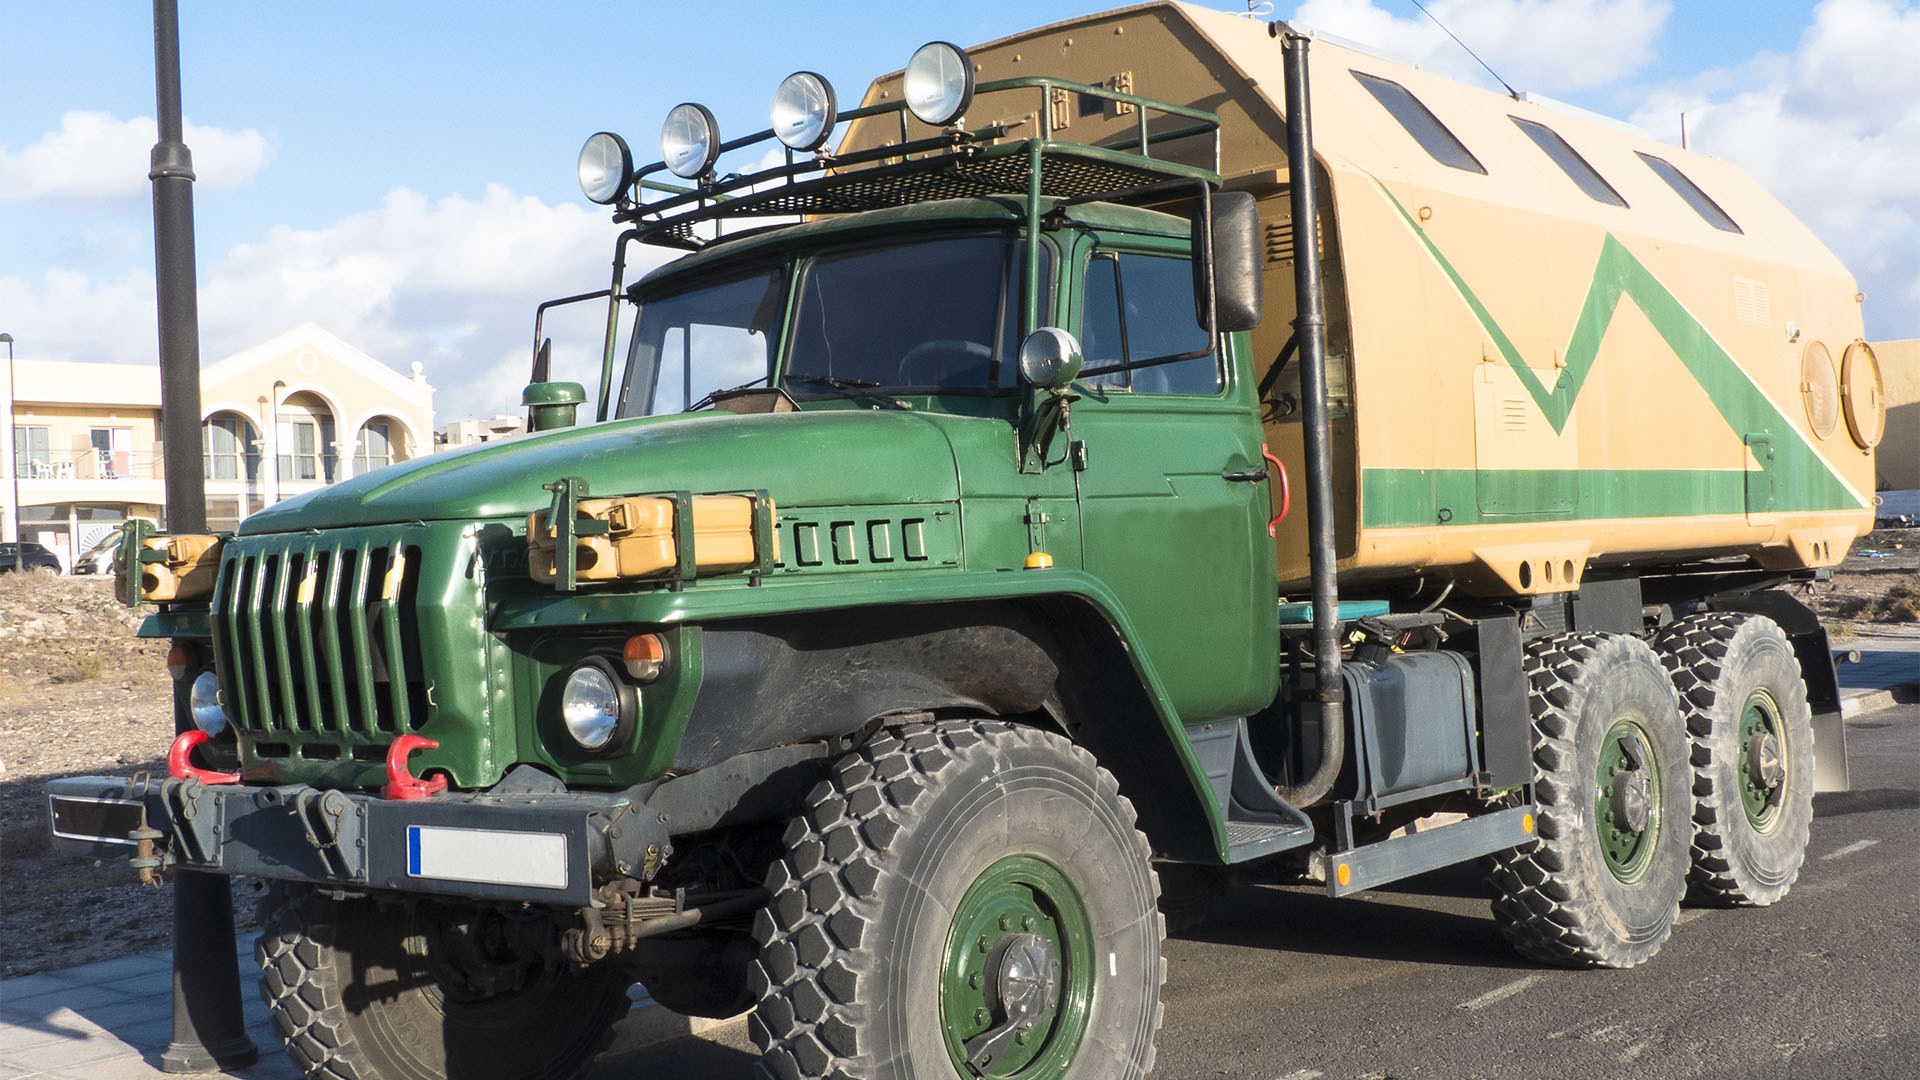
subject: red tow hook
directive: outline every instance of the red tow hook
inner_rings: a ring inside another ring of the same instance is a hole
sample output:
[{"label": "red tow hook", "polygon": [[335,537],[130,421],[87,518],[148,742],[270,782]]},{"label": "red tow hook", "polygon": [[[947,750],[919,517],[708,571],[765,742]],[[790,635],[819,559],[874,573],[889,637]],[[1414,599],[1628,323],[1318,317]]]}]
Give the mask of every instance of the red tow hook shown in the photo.
[{"label": "red tow hook", "polygon": [[437,749],[440,744],[434,740],[411,734],[398,736],[390,746],[386,761],[387,783],[382,792],[382,798],[397,800],[417,800],[447,789],[448,781],[444,775],[423,779],[412,776],[406,760],[415,749]]},{"label": "red tow hook", "polygon": [[1261,450],[1262,457],[1272,464],[1280,496],[1280,512],[1269,521],[1269,537],[1277,537],[1277,525],[1286,518],[1290,509],[1290,486],[1286,467],[1279,459],[1270,453],[1267,445],[1263,443]]},{"label": "red tow hook", "polygon": [[234,784],[240,782],[241,774],[206,770],[191,765],[190,756],[193,749],[210,738],[206,732],[197,729],[183,732],[171,744],[167,757],[170,776],[179,779],[192,779],[208,785]]}]

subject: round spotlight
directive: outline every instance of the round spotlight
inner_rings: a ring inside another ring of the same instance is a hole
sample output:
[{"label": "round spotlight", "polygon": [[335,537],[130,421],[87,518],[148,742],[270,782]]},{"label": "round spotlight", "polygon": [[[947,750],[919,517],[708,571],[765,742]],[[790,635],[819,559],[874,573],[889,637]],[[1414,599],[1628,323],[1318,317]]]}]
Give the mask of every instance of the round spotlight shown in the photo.
[{"label": "round spotlight", "polygon": [[806,152],[817,150],[826,143],[832,132],[836,117],[836,98],[830,83],[823,77],[813,72],[801,71],[788,76],[779,86],[774,97],[771,112],[771,126],[778,139],[791,149]]},{"label": "round spotlight", "polygon": [[1041,389],[1054,390],[1065,387],[1076,378],[1083,364],[1082,346],[1071,333],[1057,327],[1041,327],[1028,336],[1021,344],[1018,355],[1020,372],[1029,384]]},{"label": "round spotlight", "polygon": [[189,703],[191,718],[197,728],[211,737],[219,736],[225,729],[228,722],[225,710],[220,702],[218,680],[213,670],[205,670],[197,676],[191,686]]},{"label": "round spotlight", "polygon": [[563,724],[567,733],[580,747],[589,751],[605,750],[614,745],[618,735],[628,728],[635,709],[633,691],[618,679],[610,664],[598,657],[581,663],[570,672],[563,687],[560,704]]},{"label": "round spotlight", "polygon": [[965,51],[948,42],[936,41],[921,46],[913,55],[904,72],[904,93],[909,108],[916,118],[931,126],[945,127],[960,119],[970,105],[975,87],[973,65]]},{"label": "round spotlight", "polygon": [[703,106],[691,102],[678,105],[669,112],[661,133],[662,160],[673,174],[684,179],[694,179],[708,172],[718,157],[720,142],[717,124],[711,112]]},{"label": "round spotlight", "polygon": [[633,171],[632,157],[628,146],[619,135],[601,131],[590,137],[580,151],[577,166],[578,179],[584,195],[596,204],[608,204],[617,200],[630,183]]}]

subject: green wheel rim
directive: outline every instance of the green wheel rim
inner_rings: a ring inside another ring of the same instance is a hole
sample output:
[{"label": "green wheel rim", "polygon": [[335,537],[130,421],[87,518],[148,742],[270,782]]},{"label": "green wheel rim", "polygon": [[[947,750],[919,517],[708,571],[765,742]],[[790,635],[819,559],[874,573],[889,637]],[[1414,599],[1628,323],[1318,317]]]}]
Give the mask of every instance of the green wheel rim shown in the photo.
[{"label": "green wheel rim", "polygon": [[[1757,831],[1768,832],[1780,818],[1787,785],[1784,725],[1777,706],[1769,693],[1762,689],[1755,689],[1743,707],[1739,726],[1736,765],[1743,806],[1748,821]],[[1770,788],[1761,780],[1754,755],[1758,742],[1769,737],[1772,741],[1781,773],[1777,784]]]},{"label": "green wheel rim", "polygon": [[[1622,883],[1639,881],[1652,861],[1661,819],[1660,779],[1650,740],[1638,721],[1624,718],[1612,724],[1601,747],[1597,770],[1595,824],[1603,857],[1610,872]],[[1621,787],[1641,787],[1644,795],[1644,814],[1637,820],[1633,813],[1621,811]]]},{"label": "green wheel rim", "polygon": [[[1056,865],[1035,855],[1017,854],[996,861],[971,885],[955,909],[941,970],[941,1012],[944,1040],[960,1077],[1037,1078],[1059,1076],[1072,1060],[1086,1032],[1093,992],[1094,969],[1092,924],[1078,891]],[[1060,983],[1057,1004],[983,1073],[969,1065],[963,1043],[1003,1023],[1004,1017],[992,1012],[988,997],[998,943],[1011,934],[1036,934],[1050,944],[1060,960]]]}]

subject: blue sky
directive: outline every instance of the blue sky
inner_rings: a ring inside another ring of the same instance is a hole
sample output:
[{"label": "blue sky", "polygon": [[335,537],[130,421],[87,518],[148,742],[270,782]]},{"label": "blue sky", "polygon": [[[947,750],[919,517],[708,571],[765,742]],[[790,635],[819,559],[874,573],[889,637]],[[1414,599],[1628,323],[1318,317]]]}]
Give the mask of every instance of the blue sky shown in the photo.
[{"label": "blue sky", "polygon": [[[613,227],[578,194],[572,163],[583,137],[602,128],[619,131],[650,161],[661,116],[681,99],[708,103],[730,135],[764,127],[771,87],[796,68],[824,73],[848,99],[931,37],[969,44],[1091,9],[1086,3],[983,0],[953,5],[793,4],[217,3],[181,0],[185,109],[202,178],[195,191],[206,361],[311,318],[400,369],[424,359],[444,417],[507,410],[518,395],[513,379],[537,299],[592,287],[604,277]],[[1911,86],[1920,15],[1912,0],[1830,0],[1824,5],[1761,0],[1433,0],[1431,7],[1517,86],[1640,123],[1670,139],[1682,106],[1699,117],[1696,146],[1744,164],[1809,221],[1864,282],[1870,337],[1920,336],[1920,201],[1913,152],[1894,144],[1920,135],[1920,87]],[[0,328],[15,334],[23,356],[129,361],[153,357],[151,225],[145,154],[153,139],[133,123],[154,113],[150,7],[142,2],[3,3],[0,24]],[[1468,78],[1478,71],[1404,0],[1308,0],[1277,12]],[[1778,151],[1768,123],[1798,139],[1831,127],[1805,154],[1846,155],[1884,173],[1845,211],[1828,206],[1833,180]],[[1878,105],[1821,103],[1816,80],[1829,53],[1847,52],[1872,69],[1875,49],[1888,50]]]}]

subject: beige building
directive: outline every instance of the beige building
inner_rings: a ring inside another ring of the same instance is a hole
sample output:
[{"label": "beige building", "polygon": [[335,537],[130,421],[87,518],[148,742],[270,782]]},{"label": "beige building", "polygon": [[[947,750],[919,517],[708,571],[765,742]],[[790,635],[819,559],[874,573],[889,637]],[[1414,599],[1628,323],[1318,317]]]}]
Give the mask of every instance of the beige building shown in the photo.
[{"label": "beige building", "polygon": [[1876,457],[1879,490],[1903,491],[1920,489],[1920,338],[1876,343],[1873,347],[1880,366],[1887,410],[1885,432]]},{"label": "beige building", "polygon": [[523,434],[525,430],[525,417],[501,414],[485,419],[463,419],[442,425],[436,432],[436,442],[439,449],[452,449],[502,440]]},{"label": "beige building", "polygon": [[[247,514],[275,502],[434,449],[432,392],[418,363],[404,376],[314,324],[305,324],[201,369],[202,444],[209,528],[231,529]],[[32,361],[17,362],[6,410],[13,433],[1,471],[14,479],[4,490],[6,535],[47,545],[68,567],[130,516],[165,521],[158,366]]]}]

